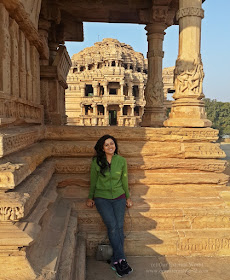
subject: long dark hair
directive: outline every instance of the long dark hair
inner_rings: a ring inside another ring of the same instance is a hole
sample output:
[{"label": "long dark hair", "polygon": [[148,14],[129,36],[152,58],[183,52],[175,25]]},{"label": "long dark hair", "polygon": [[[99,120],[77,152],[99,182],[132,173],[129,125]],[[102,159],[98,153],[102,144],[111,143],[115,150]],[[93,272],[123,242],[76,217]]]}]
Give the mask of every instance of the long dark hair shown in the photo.
[{"label": "long dark hair", "polygon": [[114,141],[115,145],[115,150],[114,154],[118,154],[118,146],[117,141],[113,136],[109,135],[104,135],[98,140],[94,148],[96,152],[96,156],[93,157],[96,158],[97,164],[98,164],[100,168],[100,172],[104,177],[105,170],[107,169],[108,165],[105,153],[103,149],[104,144],[107,139],[111,139]]}]

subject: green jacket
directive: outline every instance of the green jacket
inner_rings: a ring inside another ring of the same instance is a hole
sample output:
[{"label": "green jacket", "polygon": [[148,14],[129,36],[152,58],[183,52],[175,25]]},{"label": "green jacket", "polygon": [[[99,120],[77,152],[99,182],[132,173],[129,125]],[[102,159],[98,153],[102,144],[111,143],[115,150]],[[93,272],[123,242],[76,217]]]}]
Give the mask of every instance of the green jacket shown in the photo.
[{"label": "green jacket", "polygon": [[90,181],[90,190],[88,198],[92,199],[95,197],[105,198],[108,199],[112,199],[116,198],[125,193],[127,199],[130,197],[128,187],[128,179],[127,166],[126,159],[119,155],[116,154],[112,157],[110,171],[108,166],[103,176],[100,172],[100,168],[96,161],[96,158],[93,159],[91,164]]}]

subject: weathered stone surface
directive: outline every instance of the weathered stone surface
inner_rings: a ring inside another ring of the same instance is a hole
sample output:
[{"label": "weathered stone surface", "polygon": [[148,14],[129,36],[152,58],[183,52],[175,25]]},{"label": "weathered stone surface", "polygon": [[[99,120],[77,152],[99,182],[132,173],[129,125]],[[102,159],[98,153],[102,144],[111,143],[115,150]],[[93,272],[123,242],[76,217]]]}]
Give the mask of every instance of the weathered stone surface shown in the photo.
[{"label": "weathered stone surface", "polygon": [[112,135],[120,141],[123,140],[130,140],[130,136],[132,135],[132,140],[135,141],[139,140],[148,141],[152,141],[163,142],[167,141],[171,143],[172,142],[216,142],[218,139],[218,130],[213,129],[209,128],[165,128],[136,128],[118,127],[115,129],[110,127],[106,128],[98,127],[97,128],[91,127],[90,130],[83,128],[85,127],[61,126],[45,126],[45,139],[52,140],[82,140],[87,141],[90,139],[96,142],[99,138],[105,134],[109,134]]}]

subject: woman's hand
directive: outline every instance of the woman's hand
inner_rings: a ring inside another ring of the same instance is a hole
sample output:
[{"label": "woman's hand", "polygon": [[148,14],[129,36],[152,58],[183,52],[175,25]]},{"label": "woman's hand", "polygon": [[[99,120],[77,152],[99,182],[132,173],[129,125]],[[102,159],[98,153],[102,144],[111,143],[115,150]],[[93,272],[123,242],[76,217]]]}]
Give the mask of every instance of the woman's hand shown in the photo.
[{"label": "woman's hand", "polygon": [[93,207],[95,204],[94,200],[90,199],[87,199],[86,204],[88,207]]},{"label": "woman's hand", "polygon": [[129,208],[133,206],[133,203],[131,199],[129,198],[127,199],[126,200],[126,206]]}]

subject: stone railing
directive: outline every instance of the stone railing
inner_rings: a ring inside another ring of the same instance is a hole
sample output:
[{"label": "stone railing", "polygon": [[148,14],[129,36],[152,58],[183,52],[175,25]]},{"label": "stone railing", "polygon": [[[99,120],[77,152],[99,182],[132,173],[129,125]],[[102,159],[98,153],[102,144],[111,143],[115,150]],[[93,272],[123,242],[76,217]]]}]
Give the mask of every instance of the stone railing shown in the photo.
[{"label": "stone railing", "polygon": [[121,116],[118,120],[118,125],[121,126],[125,126],[134,127],[139,126],[139,125],[141,121],[141,117],[137,116]]},{"label": "stone railing", "polygon": [[105,116],[101,115],[103,116],[96,116],[92,115],[88,116],[82,116],[84,115],[80,116],[80,125],[83,126],[106,126],[108,125],[108,121],[105,117]]}]

